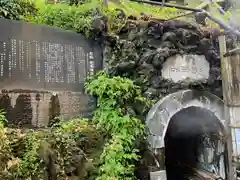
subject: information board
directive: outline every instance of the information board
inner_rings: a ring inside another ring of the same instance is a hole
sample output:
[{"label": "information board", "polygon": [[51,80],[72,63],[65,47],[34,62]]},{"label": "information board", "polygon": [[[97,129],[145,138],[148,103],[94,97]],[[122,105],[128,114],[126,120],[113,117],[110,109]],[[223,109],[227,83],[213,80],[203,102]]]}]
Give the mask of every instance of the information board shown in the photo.
[{"label": "information board", "polygon": [[0,27],[1,31],[0,36],[0,89],[36,89],[60,91],[69,91],[80,92],[84,90],[84,81],[87,76],[102,68],[102,49],[97,43],[84,37],[83,35],[44,25],[37,25],[24,22],[0,19]]}]

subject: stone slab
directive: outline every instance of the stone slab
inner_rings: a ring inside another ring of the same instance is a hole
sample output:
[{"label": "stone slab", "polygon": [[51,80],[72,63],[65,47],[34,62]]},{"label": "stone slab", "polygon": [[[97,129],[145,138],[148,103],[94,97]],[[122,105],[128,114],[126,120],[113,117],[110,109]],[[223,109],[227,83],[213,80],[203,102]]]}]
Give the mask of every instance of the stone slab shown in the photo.
[{"label": "stone slab", "polygon": [[154,172],[150,172],[150,180],[167,180],[166,173],[166,171],[158,171]]},{"label": "stone slab", "polygon": [[[88,39],[81,34],[76,33],[44,25],[38,25],[19,21],[0,19],[0,89],[2,92],[0,95],[0,108],[4,108],[7,113],[8,120],[15,124],[30,124],[34,126],[43,126],[47,125],[50,119],[55,116],[51,111],[56,111],[57,115],[63,118],[70,118],[90,115],[96,102],[91,97],[84,93],[84,85],[86,77],[93,74],[97,71],[102,69],[103,61],[101,45],[92,40]],[[52,104],[53,99],[55,104]]]},{"label": "stone slab", "polygon": [[162,73],[162,77],[168,79],[170,79],[176,82],[182,81],[188,79],[195,81],[196,80],[207,80],[209,76],[209,69],[210,71],[209,63],[206,59],[204,55],[193,55],[189,54],[187,55],[179,55],[173,56],[167,59],[167,61],[163,64]]}]

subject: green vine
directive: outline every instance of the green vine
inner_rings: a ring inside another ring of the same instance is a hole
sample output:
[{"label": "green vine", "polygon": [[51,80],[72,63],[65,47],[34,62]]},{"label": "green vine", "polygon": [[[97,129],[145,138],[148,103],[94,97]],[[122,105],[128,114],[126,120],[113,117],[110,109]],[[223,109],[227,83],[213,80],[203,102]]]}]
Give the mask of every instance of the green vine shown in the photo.
[{"label": "green vine", "polygon": [[118,77],[114,77],[110,78],[104,72],[100,72],[86,83],[86,89],[90,94],[98,97],[97,109],[94,116],[93,120],[97,125],[97,127],[107,132],[111,135],[110,141],[105,145],[104,150],[101,156],[101,160],[102,164],[100,168],[100,172],[99,176],[96,180],[110,180],[114,179],[118,180],[127,179],[135,179],[134,172],[134,161],[139,158],[137,154],[138,151],[135,144],[144,134],[144,126],[141,121],[125,111],[124,107],[130,106],[136,101],[147,102],[147,100],[142,97],[141,94],[140,88],[134,85],[132,81],[126,78]]}]

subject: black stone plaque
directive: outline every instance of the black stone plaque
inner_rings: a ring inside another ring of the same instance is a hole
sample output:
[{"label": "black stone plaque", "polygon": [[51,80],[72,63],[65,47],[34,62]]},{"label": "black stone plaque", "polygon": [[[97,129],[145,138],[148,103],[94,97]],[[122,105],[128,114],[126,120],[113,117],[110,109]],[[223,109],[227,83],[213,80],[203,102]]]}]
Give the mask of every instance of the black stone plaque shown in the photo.
[{"label": "black stone plaque", "polygon": [[0,89],[39,89],[51,91],[71,91],[80,92],[84,90],[84,81],[87,76],[102,68],[102,48],[95,42],[85,38],[83,35],[43,25],[37,25],[24,22],[0,19],[0,27],[1,31],[0,36]]},{"label": "black stone plaque", "polygon": [[[4,108],[7,113],[7,119],[11,122],[18,125],[19,123],[26,124],[32,123],[37,124],[38,120],[33,118],[33,113],[39,114],[33,111],[31,101],[31,97],[28,91],[46,92],[57,91],[55,92],[71,91],[71,97],[69,101],[66,95],[59,100],[64,104],[71,102],[67,110],[64,111],[69,117],[76,116],[79,110],[79,116],[87,117],[91,117],[97,101],[92,97],[90,97],[84,93],[84,82],[86,77],[101,69],[103,64],[101,46],[94,41],[87,39],[83,35],[44,25],[37,25],[24,22],[0,19],[0,88],[2,92],[0,99],[0,109]],[[3,88],[7,92],[14,90],[20,93],[13,108],[11,105],[10,99],[7,93],[3,93]],[[54,116],[51,110],[49,117],[53,118]],[[60,106],[58,101],[58,105],[51,109],[56,109]],[[3,103],[4,96],[8,103]],[[73,101],[77,99],[77,104]]]}]

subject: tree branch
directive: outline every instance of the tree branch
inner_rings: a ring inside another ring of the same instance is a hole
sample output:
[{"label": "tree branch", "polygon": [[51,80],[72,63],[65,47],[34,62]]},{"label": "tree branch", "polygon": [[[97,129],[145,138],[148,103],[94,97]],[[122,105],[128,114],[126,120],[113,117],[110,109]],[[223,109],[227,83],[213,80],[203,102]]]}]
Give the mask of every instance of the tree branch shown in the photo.
[{"label": "tree branch", "polygon": [[240,32],[232,27],[226,24],[220,19],[216,17],[215,17],[205,10],[201,8],[193,8],[179,5],[167,3],[156,2],[152,1],[144,0],[129,0],[131,1],[140,3],[144,3],[154,5],[168,7],[176,8],[178,9],[190,11],[194,12],[198,12],[203,13],[211,20],[218,24],[226,31],[231,32],[236,35],[240,37]]}]

